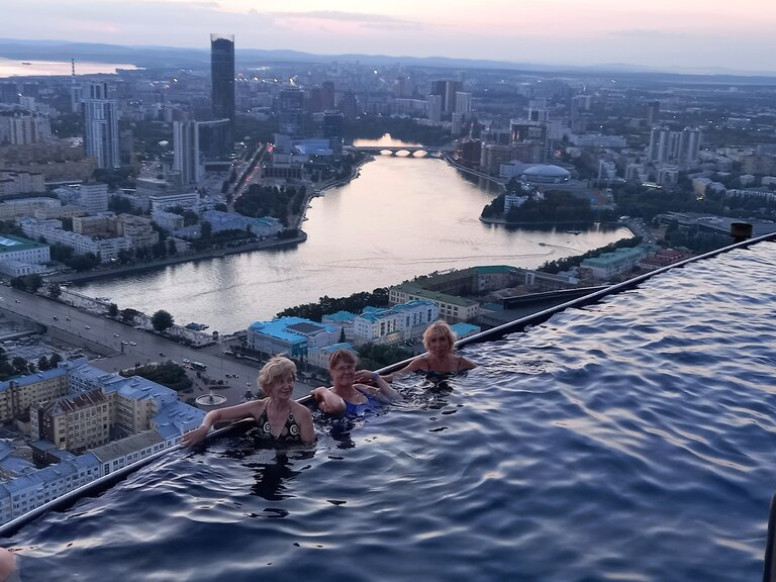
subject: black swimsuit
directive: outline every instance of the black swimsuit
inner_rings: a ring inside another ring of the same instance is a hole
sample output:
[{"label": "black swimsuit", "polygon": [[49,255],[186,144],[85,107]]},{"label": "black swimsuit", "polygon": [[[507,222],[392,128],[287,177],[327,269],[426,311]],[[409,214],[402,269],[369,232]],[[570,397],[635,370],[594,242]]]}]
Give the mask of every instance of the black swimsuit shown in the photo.
[{"label": "black swimsuit", "polygon": [[275,437],[272,433],[271,425],[268,419],[266,405],[258,420],[258,427],[262,438],[270,440],[275,444],[299,444],[302,442],[299,427],[295,420],[292,412],[290,412],[285,424],[279,436]]}]

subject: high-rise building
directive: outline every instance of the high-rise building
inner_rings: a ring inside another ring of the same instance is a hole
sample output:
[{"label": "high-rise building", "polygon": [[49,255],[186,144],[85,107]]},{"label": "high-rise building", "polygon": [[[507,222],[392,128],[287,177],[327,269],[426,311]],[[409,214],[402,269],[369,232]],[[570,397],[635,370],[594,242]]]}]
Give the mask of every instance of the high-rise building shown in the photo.
[{"label": "high-rise building", "polygon": [[436,95],[441,97],[441,101],[442,113],[451,113],[454,111],[456,103],[456,93],[462,91],[463,85],[462,81],[444,80],[437,81],[432,81],[431,86],[430,95]]},{"label": "high-rise building", "polygon": [[109,196],[106,183],[91,182],[81,184],[79,188],[79,203],[86,208],[87,212],[92,215],[108,211]]},{"label": "high-rise building", "polygon": [[341,97],[337,105],[338,109],[343,112],[346,118],[351,119],[355,118],[360,112],[358,101],[355,94],[351,91],[345,91]]},{"label": "high-rise building", "polygon": [[234,47],[234,35],[225,36],[211,33],[211,72],[212,94],[212,111],[215,119],[228,119],[233,123],[235,116],[235,70]]},{"label": "high-rise building", "polygon": [[12,81],[0,83],[0,103],[11,104],[17,104],[18,102],[19,92],[17,84]]},{"label": "high-rise building", "polygon": [[278,132],[295,138],[302,136],[302,128],[304,101],[304,94],[302,90],[296,87],[287,87],[280,90],[278,97]]},{"label": "high-rise building", "polygon": [[344,115],[339,111],[334,110],[324,111],[323,126],[323,137],[329,140],[330,146],[335,155],[341,154],[343,142],[343,133]]},{"label": "high-rise building", "polygon": [[427,100],[428,98],[428,119],[433,122],[440,122],[443,109],[442,110],[442,105],[443,99],[441,95],[429,94]]},{"label": "high-rise building", "polygon": [[44,142],[51,138],[50,120],[47,116],[40,113],[26,111],[20,110],[4,111],[0,112],[0,144],[7,142],[12,145],[26,145]]},{"label": "high-rise building", "polygon": [[660,105],[660,101],[651,101],[647,103],[647,124],[650,128],[654,126],[659,122]]},{"label": "high-rise building", "polygon": [[228,119],[218,119],[220,120],[197,122],[198,142],[200,159],[204,162],[223,162],[226,158],[226,152],[230,151],[231,127]]},{"label": "high-rise building", "polygon": [[226,159],[231,152],[234,140],[235,100],[235,70],[234,47],[234,35],[227,35],[211,34],[211,60],[212,112],[215,120],[228,119],[227,132],[220,146],[222,149],[218,153],[219,158]]},{"label": "high-rise building", "polygon": [[86,155],[95,158],[98,168],[119,168],[119,142],[117,101],[108,98],[108,87],[106,83],[98,82],[87,86],[83,96],[81,104],[84,121],[84,143]]},{"label": "high-rise building", "polygon": [[676,164],[680,169],[685,170],[693,166],[698,161],[701,141],[701,131],[697,129],[687,127],[681,131],[672,131],[665,127],[656,127],[651,130],[647,157],[649,161],[659,164]]},{"label": "high-rise building", "polygon": [[324,110],[330,110],[334,109],[335,105],[335,84],[331,81],[324,81],[321,88],[322,108]]},{"label": "high-rise building", "polygon": [[454,113],[458,113],[463,114],[464,118],[471,112],[471,106],[472,94],[467,92],[460,92],[456,92]]},{"label": "high-rise building", "polygon": [[181,180],[184,185],[194,185],[198,184],[201,178],[201,171],[199,137],[198,123],[194,121],[173,121],[173,169],[181,173]]}]

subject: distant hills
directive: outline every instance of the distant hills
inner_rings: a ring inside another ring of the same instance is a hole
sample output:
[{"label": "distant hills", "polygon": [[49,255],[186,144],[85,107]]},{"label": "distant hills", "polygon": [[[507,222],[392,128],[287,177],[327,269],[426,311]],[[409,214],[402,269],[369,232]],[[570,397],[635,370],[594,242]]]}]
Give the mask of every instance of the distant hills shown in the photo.
[{"label": "distant hills", "polygon": [[[240,49],[238,43],[236,51],[237,68],[265,65],[269,63],[361,63],[382,66],[400,64],[407,66],[439,68],[506,70],[540,74],[555,74],[598,75],[603,74],[656,76],[666,79],[674,77],[694,77],[698,80],[707,77],[717,83],[723,82],[773,85],[776,78],[776,72],[737,72],[724,69],[709,67],[702,73],[684,70],[665,71],[647,67],[618,63],[611,63],[592,66],[557,66],[532,63],[440,57],[417,57],[357,54],[323,55],[290,50],[272,50]],[[205,68],[210,67],[210,56],[209,45],[200,49],[157,46],[130,46],[62,41],[0,39],[0,57],[22,61],[43,60],[66,61],[70,60],[117,64],[130,64],[143,68],[168,68],[172,69]]]}]

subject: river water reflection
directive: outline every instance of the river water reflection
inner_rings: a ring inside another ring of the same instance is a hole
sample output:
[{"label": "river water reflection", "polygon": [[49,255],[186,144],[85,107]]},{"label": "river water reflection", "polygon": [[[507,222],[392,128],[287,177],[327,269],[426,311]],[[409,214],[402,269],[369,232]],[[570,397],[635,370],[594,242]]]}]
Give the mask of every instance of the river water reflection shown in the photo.
[{"label": "river water reflection", "polygon": [[611,229],[597,228],[575,235],[562,231],[536,231],[481,224],[479,217],[482,209],[499,191],[494,187],[482,187],[466,179],[456,170],[440,159],[379,156],[361,168],[361,176],[342,187],[328,191],[325,196],[313,199],[303,226],[309,239],[296,247],[283,250],[254,252],[169,267],[155,272],[90,282],[79,286],[83,294],[110,297],[121,309],[129,307],[150,313],[162,308],[172,313],[177,323],[196,321],[210,325],[211,329],[227,333],[242,329],[255,320],[268,319],[286,307],[314,301],[325,295],[336,297],[395,284],[432,271],[495,264],[534,268],[550,260],[583,253],[630,235],[630,230],[620,227]]}]

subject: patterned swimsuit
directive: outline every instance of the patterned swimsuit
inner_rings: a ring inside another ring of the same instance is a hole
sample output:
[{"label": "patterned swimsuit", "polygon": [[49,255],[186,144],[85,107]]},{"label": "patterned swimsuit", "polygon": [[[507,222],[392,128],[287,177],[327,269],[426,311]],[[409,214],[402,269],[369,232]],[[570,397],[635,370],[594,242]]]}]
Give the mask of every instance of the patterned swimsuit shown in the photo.
[{"label": "patterned swimsuit", "polygon": [[261,438],[271,441],[274,445],[282,445],[299,444],[302,442],[299,427],[294,418],[292,412],[289,412],[289,415],[279,436],[275,437],[272,433],[271,425],[268,419],[267,411],[265,406],[258,420],[258,426]]}]

